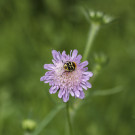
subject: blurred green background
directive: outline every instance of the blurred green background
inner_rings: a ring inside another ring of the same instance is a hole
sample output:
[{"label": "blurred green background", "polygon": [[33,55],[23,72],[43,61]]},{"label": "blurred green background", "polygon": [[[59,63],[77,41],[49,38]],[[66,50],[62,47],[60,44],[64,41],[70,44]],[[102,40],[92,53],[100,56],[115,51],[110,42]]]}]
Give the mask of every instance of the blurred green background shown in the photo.
[{"label": "blurred green background", "polygon": [[[122,86],[122,91],[114,95],[102,96],[94,96],[89,98],[87,103],[78,110],[73,125],[75,133],[79,135],[131,135],[135,134],[135,91],[134,87],[135,77],[135,1],[133,0],[83,0],[5,0],[0,0],[0,135],[23,135],[24,133],[21,124],[24,119],[30,118],[40,123],[47,114],[58,104],[62,102],[61,99],[57,99],[57,94],[53,95],[48,94],[49,86],[40,81],[40,77],[44,75],[45,71],[42,66],[46,63],[51,63],[52,58],[51,51],[53,49],[60,51],[66,50],[69,54],[70,49],[78,49],[79,53],[82,54],[85,46],[90,25],[82,13],[81,8],[94,9],[92,10],[102,11],[107,14],[114,16],[116,20],[110,24],[102,27],[95,40],[90,54],[88,59],[89,63],[89,70],[92,70],[95,64],[94,61],[94,55],[102,53],[107,57],[108,61],[103,67],[92,84],[93,88],[86,91],[103,90],[107,90],[118,86]],[[40,134],[41,135],[66,135],[66,119],[65,108],[56,115],[56,116]],[[52,100],[53,100],[57,103],[55,104]]]}]

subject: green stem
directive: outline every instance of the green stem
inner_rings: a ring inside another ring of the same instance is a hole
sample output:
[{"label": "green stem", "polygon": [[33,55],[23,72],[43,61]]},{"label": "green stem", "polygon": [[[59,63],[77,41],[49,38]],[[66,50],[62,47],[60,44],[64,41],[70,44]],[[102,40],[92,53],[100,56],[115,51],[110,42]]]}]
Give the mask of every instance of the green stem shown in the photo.
[{"label": "green stem", "polygon": [[69,103],[67,101],[66,106],[67,118],[69,127],[70,135],[73,135],[72,127],[71,122],[69,109]]},{"label": "green stem", "polygon": [[[88,56],[92,46],[92,44],[96,36],[96,35],[98,32],[100,28],[100,24],[98,23],[96,23],[92,22],[91,24],[91,28],[90,28],[87,42],[84,52],[82,61],[86,60]],[[74,103],[74,111],[72,112],[72,116],[73,118],[75,114],[77,109],[81,106],[80,101],[79,99],[75,101],[77,102]]]},{"label": "green stem", "polygon": [[91,49],[92,45],[93,42],[98,31],[100,27],[100,24],[96,23],[92,23],[91,26],[91,28],[89,32],[88,39],[84,52],[83,57],[83,61],[86,60]]}]

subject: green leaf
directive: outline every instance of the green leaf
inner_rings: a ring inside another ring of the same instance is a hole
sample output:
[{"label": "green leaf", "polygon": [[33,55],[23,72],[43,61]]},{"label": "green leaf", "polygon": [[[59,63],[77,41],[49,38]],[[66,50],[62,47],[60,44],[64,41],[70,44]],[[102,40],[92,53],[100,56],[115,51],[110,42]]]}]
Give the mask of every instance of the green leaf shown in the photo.
[{"label": "green leaf", "polygon": [[40,134],[40,133],[52,120],[61,109],[65,107],[65,104],[60,104],[60,105],[53,109],[43,120],[38,126],[35,130],[32,135],[36,135]]}]

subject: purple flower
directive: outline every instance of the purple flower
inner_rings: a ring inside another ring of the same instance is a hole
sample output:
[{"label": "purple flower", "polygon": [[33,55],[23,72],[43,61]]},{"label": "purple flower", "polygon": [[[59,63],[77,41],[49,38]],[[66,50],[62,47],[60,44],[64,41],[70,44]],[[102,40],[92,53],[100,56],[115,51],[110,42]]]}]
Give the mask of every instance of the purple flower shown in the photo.
[{"label": "purple flower", "polygon": [[69,95],[74,96],[78,98],[83,99],[85,95],[83,91],[83,89],[87,90],[87,88],[91,88],[92,87],[90,83],[88,81],[93,75],[93,73],[92,72],[88,72],[88,67],[85,67],[88,65],[88,61],[85,61],[81,63],[80,61],[82,57],[81,55],[77,55],[78,53],[78,51],[76,50],[70,51],[70,55],[67,55],[65,51],[62,52],[62,55],[61,53],[56,51],[57,50],[52,50],[52,54],[54,59],[52,60],[53,64],[46,64],[44,65],[44,69],[50,70],[49,71],[45,73],[45,75],[40,78],[40,81],[44,81],[44,83],[49,83],[49,84],[51,87],[49,91],[51,95],[57,92],[58,90],[58,97],[63,99],[64,102],[67,102],[69,99]]}]

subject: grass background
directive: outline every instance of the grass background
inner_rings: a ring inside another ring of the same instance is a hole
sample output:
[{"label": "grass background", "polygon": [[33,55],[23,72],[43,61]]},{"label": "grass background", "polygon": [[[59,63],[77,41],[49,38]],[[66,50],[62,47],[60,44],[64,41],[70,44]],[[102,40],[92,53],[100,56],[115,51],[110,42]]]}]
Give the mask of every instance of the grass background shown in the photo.
[{"label": "grass background", "polygon": [[[37,124],[41,122],[46,115],[58,104],[62,102],[61,99],[57,99],[57,94],[53,95],[49,95],[48,89],[49,89],[48,83],[46,85],[39,81],[40,77],[44,75],[45,71],[42,66],[46,63],[51,63],[52,56],[50,51],[53,49],[61,51],[65,50],[69,53],[70,50],[77,49],[81,55],[82,54],[85,46],[89,29],[89,24],[80,10],[83,7],[89,9],[97,10],[116,17],[116,20],[112,23],[102,27],[95,40],[90,54],[88,58],[89,63],[89,70],[93,70],[94,60],[94,54],[104,53],[108,59],[108,63],[104,66],[97,77],[92,84],[93,88],[87,91],[93,91],[97,89],[101,91],[116,87],[117,86],[122,86],[123,90],[115,95],[101,96],[95,96],[88,99],[88,103],[83,106],[78,110],[73,124],[75,133],[79,135],[126,135],[133,135],[135,132],[135,91],[134,87],[135,77],[135,17],[135,0],[101,0],[103,1],[95,0],[19,0],[0,0],[0,135],[18,135],[25,134],[20,124],[24,119],[29,118],[36,120]],[[40,134],[41,135],[49,134],[50,135],[55,135],[66,134],[66,118],[65,109],[62,109],[53,120]],[[56,102],[55,104],[52,99]]]}]

